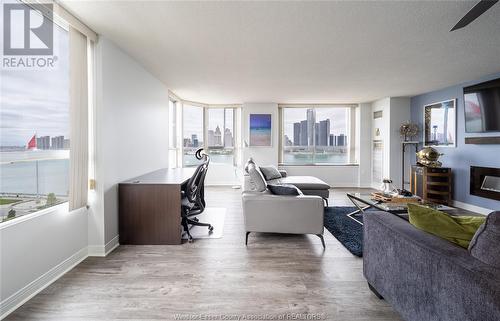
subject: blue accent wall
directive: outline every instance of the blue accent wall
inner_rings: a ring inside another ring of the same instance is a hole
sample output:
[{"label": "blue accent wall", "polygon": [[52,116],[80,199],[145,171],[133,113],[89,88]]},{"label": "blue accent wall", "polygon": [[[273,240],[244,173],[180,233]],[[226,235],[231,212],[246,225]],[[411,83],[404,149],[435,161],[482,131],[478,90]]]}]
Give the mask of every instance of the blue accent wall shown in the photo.
[{"label": "blue accent wall", "polygon": [[[500,168],[500,145],[475,145],[465,144],[465,137],[492,136],[500,136],[500,132],[492,133],[465,133],[463,88],[468,86],[498,78],[500,78],[500,72],[474,81],[467,82],[450,87],[419,95],[411,98],[411,116],[412,122],[419,124],[423,129],[423,106],[435,102],[451,99],[457,99],[457,134],[456,136],[457,144],[456,148],[448,147],[437,148],[440,152],[445,154],[439,160],[443,162],[443,166],[452,168],[454,175],[454,186],[453,199],[462,202],[482,207],[496,210],[500,210],[500,201],[470,195],[470,166],[479,166]],[[422,132],[421,139],[424,137]]]}]

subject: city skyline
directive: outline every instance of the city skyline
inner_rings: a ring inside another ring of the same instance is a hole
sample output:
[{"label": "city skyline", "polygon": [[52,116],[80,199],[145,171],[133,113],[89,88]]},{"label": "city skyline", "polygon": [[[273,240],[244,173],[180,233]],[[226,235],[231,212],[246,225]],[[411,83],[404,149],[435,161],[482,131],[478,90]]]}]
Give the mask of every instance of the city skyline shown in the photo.
[{"label": "city skyline", "polygon": [[[224,135],[222,135],[222,132],[219,126],[217,125],[215,130],[207,130],[207,145],[210,147],[234,147],[234,137],[232,132],[229,128],[225,128]],[[183,138],[183,147],[201,147],[204,145],[204,141],[199,138],[197,134],[192,134],[191,137]]]},{"label": "city skyline", "polygon": [[300,108],[302,109],[289,109],[285,111],[285,146],[347,146],[347,119],[348,115],[346,109],[319,109],[315,110],[310,108],[308,109]]},{"label": "city skyline", "polygon": [[[186,104],[183,107],[183,131],[182,135],[183,139],[183,145],[186,147],[198,147],[203,146],[205,138],[209,146],[216,146],[233,147],[234,143],[233,125],[234,113],[232,109],[216,108],[210,108],[207,112],[208,122],[207,136],[206,138],[203,131],[204,117],[204,112],[203,108]],[[225,142],[229,139],[230,135],[231,145],[227,145]],[[216,128],[219,128],[219,134],[215,135]],[[199,144],[194,144],[195,137]],[[220,133],[220,141],[218,140]],[[215,138],[217,142],[214,141]]]}]

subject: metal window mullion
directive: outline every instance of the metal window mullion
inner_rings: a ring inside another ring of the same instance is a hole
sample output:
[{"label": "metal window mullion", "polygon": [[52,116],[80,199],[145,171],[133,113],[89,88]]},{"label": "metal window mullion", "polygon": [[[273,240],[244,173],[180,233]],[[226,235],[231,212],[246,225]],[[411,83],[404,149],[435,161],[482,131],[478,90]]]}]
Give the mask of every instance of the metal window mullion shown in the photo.
[{"label": "metal window mullion", "polygon": [[314,165],[316,160],[316,122],[316,107],[311,108],[313,109],[314,123],[312,127],[313,128],[312,133],[313,131],[313,148],[312,161],[312,165]]},{"label": "metal window mullion", "polygon": [[236,108],[234,107],[232,107],[233,119],[233,141],[232,145],[233,151],[233,167],[237,167],[238,159],[236,158],[238,158],[237,154],[238,152],[236,149],[237,136],[236,129]]},{"label": "metal window mullion", "polygon": [[181,115],[181,128],[182,126],[181,135],[181,140],[182,138],[181,147],[181,156],[180,158],[182,166],[183,168],[185,165],[185,155],[184,136],[184,122],[183,124],[184,116],[184,105],[182,102],[182,112],[180,113]]},{"label": "metal window mullion", "polygon": [[203,142],[203,147],[208,153],[208,141],[204,138],[208,137],[208,120],[209,108],[205,108],[201,107],[203,112],[203,138],[202,136]]},{"label": "metal window mullion", "polygon": [[280,138],[279,136],[278,145],[278,164],[282,163],[284,151],[284,148],[285,144],[283,143],[284,137],[284,125],[283,110],[282,108],[278,108],[278,127]]}]

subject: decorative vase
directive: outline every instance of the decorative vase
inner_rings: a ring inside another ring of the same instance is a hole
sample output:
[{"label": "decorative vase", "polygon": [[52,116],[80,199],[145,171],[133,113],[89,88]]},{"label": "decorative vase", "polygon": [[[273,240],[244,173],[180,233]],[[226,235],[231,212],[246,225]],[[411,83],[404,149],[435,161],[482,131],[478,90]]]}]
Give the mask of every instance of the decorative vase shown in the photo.
[{"label": "decorative vase", "polygon": [[383,181],[380,187],[380,190],[385,194],[393,194],[395,190],[392,180],[388,179],[383,179]]}]

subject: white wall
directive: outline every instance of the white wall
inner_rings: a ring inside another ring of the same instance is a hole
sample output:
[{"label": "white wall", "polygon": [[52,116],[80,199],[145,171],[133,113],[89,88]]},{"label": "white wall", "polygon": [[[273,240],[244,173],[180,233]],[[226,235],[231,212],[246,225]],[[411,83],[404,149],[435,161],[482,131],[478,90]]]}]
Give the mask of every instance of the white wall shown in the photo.
[{"label": "white wall", "polygon": [[1,304],[0,317],[27,299],[68,268],[79,262],[87,256],[87,210],[83,208],[70,213],[66,203],[30,216],[24,221],[22,217],[16,221],[3,223],[0,229],[0,298]]},{"label": "white wall", "polygon": [[[410,99],[405,97],[388,97],[376,101],[372,103],[372,112],[379,111],[383,111],[383,118],[376,120],[377,124],[372,126],[379,127],[381,132],[380,138],[383,142],[383,177],[392,179],[395,186],[400,188],[402,170],[401,166],[402,144],[401,146],[402,139],[399,133],[399,128],[401,123],[410,119]],[[372,182],[374,188],[379,188],[381,182]],[[373,130],[372,132],[372,137],[373,139]]]},{"label": "white wall", "polygon": [[357,186],[362,187],[371,187],[371,175],[372,141],[371,139],[372,125],[371,121],[372,117],[372,110],[370,104],[360,104],[356,111],[356,158],[359,164],[359,169],[358,182]]},{"label": "white wall", "polygon": [[96,173],[97,188],[96,193],[96,200],[92,206],[93,210],[91,214],[89,229],[89,244],[101,253],[107,251],[116,242],[118,234],[118,194],[117,183],[136,176],[168,166],[168,91],[164,84],[154,77],[135,61],[110,41],[105,38],[100,37],[97,47],[97,58],[100,63],[97,70],[96,153],[97,162]]},{"label": "white wall", "polygon": [[[401,189],[402,175],[402,143],[403,139],[400,134],[399,130],[402,122],[411,120],[410,105],[411,103],[410,98],[402,97],[391,97],[391,108],[390,112],[391,136],[391,177],[396,187]],[[412,155],[412,149],[408,147],[408,152],[406,155],[407,164]],[[405,177],[409,178],[409,173],[405,173]]]}]

